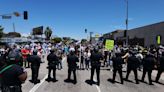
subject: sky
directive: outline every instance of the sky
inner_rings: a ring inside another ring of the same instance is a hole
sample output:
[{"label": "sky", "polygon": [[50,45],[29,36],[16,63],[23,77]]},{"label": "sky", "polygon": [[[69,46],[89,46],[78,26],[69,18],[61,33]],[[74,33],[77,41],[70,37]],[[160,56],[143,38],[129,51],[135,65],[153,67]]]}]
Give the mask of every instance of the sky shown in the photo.
[{"label": "sky", "polygon": [[[13,22],[15,25],[16,32],[20,32],[22,35],[26,35],[30,33],[31,32],[33,28],[40,26],[44,26],[44,29],[49,26],[52,30],[54,35],[61,37],[71,37],[77,39],[87,38],[89,36],[89,32],[93,32],[94,34],[92,35],[98,34],[102,34],[110,32],[119,29],[125,29],[126,9],[126,0],[0,0],[0,15],[12,13],[16,11],[20,13],[22,15],[19,17],[12,16],[12,19],[2,19],[0,16],[0,25],[4,27],[4,32],[9,32],[13,31]],[[131,29],[147,25],[164,21],[164,0],[128,0],[129,2],[129,29]],[[24,20],[23,17],[23,11],[28,11],[28,20]],[[85,33],[84,29],[88,29],[88,33]]]}]

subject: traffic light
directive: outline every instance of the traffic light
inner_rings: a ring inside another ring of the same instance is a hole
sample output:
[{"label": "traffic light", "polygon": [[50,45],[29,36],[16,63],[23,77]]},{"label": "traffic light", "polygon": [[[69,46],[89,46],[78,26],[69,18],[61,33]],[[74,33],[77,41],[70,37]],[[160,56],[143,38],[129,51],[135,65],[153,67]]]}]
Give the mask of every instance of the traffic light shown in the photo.
[{"label": "traffic light", "polygon": [[87,29],[85,29],[85,33],[87,33]]},{"label": "traffic light", "polygon": [[27,20],[28,18],[28,12],[26,11],[24,11],[24,20]]}]

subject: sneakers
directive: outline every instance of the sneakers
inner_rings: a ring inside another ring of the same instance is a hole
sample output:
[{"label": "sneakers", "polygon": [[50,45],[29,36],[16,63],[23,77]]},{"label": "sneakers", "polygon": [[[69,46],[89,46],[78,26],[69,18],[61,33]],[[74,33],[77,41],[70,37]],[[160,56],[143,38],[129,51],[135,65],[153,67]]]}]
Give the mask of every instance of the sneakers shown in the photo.
[{"label": "sneakers", "polygon": [[73,81],[73,84],[76,84],[77,82],[78,81]]},{"label": "sneakers", "polygon": [[57,82],[59,80],[53,79],[50,80],[53,82]]},{"label": "sneakers", "polygon": [[40,83],[40,80],[36,80],[35,82],[34,80],[34,84],[36,84]]},{"label": "sneakers", "polygon": [[28,80],[32,83],[34,83],[34,81],[32,80]]},{"label": "sneakers", "polygon": [[136,83],[137,84],[139,84],[138,80]]},{"label": "sneakers", "polygon": [[100,82],[95,83],[99,86],[100,86]]},{"label": "sneakers", "polygon": [[46,78],[48,79],[44,79],[48,82],[52,81],[53,82],[57,82],[58,80],[51,78]]},{"label": "sneakers", "polygon": [[65,79],[64,82],[71,82],[71,80],[69,79]]},{"label": "sneakers", "polygon": [[40,83],[40,80],[35,80],[37,81],[31,80],[29,80],[30,82],[36,84]]},{"label": "sneakers", "polygon": [[49,82],[53,79],[52,78],[49,78],[45,79],[47,82]]}]

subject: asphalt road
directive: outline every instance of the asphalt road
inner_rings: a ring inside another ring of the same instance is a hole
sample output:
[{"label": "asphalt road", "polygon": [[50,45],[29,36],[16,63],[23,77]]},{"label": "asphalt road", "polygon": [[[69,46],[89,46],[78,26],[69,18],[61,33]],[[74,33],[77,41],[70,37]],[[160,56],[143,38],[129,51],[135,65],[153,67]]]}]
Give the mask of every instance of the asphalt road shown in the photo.
[{"label": "asphalt road", "polygon": [[[46,66],[47,68],[47,64],[46,62],[41,64],[40,70],[39,73],[39,79],[41,79],[41,83],[35,85],[29,82],[29,81],[31,77],[31,70],[29,69],[27,69],[28,74],[28,78],[26,82],[23,85],[23,92],[163,92],[164,89],[164,73],[161,77],[160,83],[161,81],[163,84],[160,84],[154,83],[154,85],[148,85],[148,81],[147,76],[146,76],[145,80],[147,83],[144,83],[140,82],[140,84],[135,84],[133,72],[130,74],[129,79],[132,82],[128,81],[125,81],[123,85],[119,83],[120,81],[118,74],[116,77],[116,81],[118,81],[118,83],[113,84],[109,81],[112,77],[113,72],[106,69],[108,68],[102,68],[100,73],[101,73],[100,79],[101,78],[100,86],[94,85],[90,85],[86,83],[86,79],[87,81],[90,77],[90,70],[78,70],[77,73],[77,84],[67,83],[64,82],[64,81],[67,77],[67,68],[66,61],[63,62],[64,69],[60,70],[57,70],[56,75],[57,75],[56,77],[58,81],[54,83],[52,82],[47,82],[46,83],[45,78],[47,78],[47,71]],[[153,80],[154,80],[156,75],[156,71],[154,71],[153,74]],[[138,72],[139,74],[139,78],[141,78],[142,72]],[[125,77],[126,73],[123,73],[124,77]],[[96,75],[95,78],[96,80]]]}]

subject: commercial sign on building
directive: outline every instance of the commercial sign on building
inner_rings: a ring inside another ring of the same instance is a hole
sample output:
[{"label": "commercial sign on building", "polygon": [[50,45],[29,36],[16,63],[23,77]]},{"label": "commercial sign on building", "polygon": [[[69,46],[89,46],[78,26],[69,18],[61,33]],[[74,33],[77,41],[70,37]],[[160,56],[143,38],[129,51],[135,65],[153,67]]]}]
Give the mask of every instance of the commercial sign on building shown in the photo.
[{"label": "commercial sign on building", "polygon": [[108,50],[113,50],[114,46],[114,40],[106,40],[105,44],[105,48]]}]

